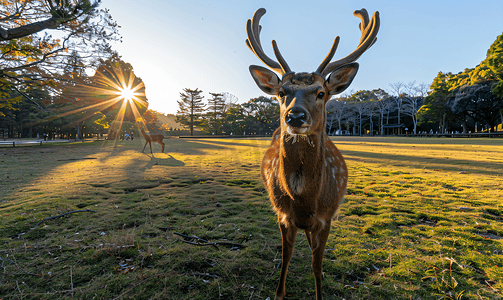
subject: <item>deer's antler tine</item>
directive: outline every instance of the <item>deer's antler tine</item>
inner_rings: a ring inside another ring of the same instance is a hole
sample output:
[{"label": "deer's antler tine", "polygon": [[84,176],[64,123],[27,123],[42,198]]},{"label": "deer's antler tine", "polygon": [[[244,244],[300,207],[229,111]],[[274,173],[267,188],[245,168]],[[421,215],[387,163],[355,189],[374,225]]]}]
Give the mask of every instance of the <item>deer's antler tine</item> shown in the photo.
[{"label": "deer's antler tine", "polygon": [[272,42],[273,50],[278,61],[282,69],[282,74],[290,73],[291,71],[286,61],[282,56],[275,40],[272,40]]},{"label": "deer's antler tine", "polygon": [[266,55],[261,45],[260,38],[261,27],[259,24],[261,18],[267,11],[263,8],[259,8],[254,14],[252,20],[248,19],[247,24],[247,35],[246,44],[251,51],[266,65],[273,70],[281,74],[282,75],[291,71],[281,55],[277,46],[273,40],[273,47],[277,60],[278,58],[279,63],[273,60]]},{"label": "deer's antler tine", "polygon": [[359,44],[357,48],[350,54],[343,58],[333,62],[328,63],[324,69],[320,69],[322,65],[318,68],[320,73],[324,76],[326,76],[336,69],[344,65],[355,61],[369,48],[376,42],[376,37],[379,30],[380,24],[379,12],[376,11],[373,15],[371,20],[369,21],[367,12],[365,9],[354,11],[354,15],[360,18],[362,22],[358,25],[361,31],[361,36]]},{"label": "deer's antler tine", "polygon": [[353,13],[353,15],[359,18],[360,18],[361,22],[359,25],[359,28],[361,32],[362,32],[360,41],[359,43],[361,44],[363,40],[366,36],[367,32],[365,32],[369,23],[369,19],[367,10],[363,8],[360,10],[355,10]]},{"label": "deer's antler tine", "polygon": [[335,38],[329,53],[328,54],[322,62],[316,71],[316,73],[320,73],[321,74],[333,57],[335,53],[339,43],[340,38],[338,36]]},{"label": "deer's antler tine", "polygon": [[259,23],[262,17],[266,12],[267,11],[263,8],[259,8],[254,14],[252,20],[252,29],[253,35],[256,39],[257,43],[260,48],[262,48],[260,40],[260,35],[262,27]]}]

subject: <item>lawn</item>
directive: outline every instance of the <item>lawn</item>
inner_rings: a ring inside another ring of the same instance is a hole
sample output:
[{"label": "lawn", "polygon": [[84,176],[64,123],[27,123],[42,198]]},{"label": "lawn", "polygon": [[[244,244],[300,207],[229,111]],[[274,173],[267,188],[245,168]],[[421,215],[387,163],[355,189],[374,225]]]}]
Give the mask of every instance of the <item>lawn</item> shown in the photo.
[{"label": "lawn", "polygon": [[[260,161],[270,142],[267,138],[251,139],[166,139],[166,153],[160,153],[160,145],[153,145],[154,154],[142,153],[143,140],[113,142],[103,141],[0,149],[0,299],[273,299],[278,279],[281,254],[280,232],[259,175]],[[383,138],[335,137],[334,141],[346,159],[350,175],[346,200],[334,219],[324,258],[323,297],[330,299],[503,299],[503,139]],[[303,233],[299,233],[287,279],[287,299],[315,299],[315,290],[310,251]]]}]

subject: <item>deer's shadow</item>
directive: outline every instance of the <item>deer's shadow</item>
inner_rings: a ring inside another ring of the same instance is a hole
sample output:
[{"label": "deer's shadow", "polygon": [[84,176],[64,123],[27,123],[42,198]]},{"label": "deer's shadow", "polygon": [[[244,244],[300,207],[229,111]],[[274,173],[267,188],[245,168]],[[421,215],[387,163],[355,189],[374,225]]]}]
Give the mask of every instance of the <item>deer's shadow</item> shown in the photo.
[{"label": "deer's shadow", "polygon": [[178,160],[169,154],[165,154],[161,156],[157,153],[154,154],[146,154],[150,157],[150,161],[140,170],[144,171],[152,168],[152,167],[157,165],[160,166],[178,167],[185,166],[185,162]]}]

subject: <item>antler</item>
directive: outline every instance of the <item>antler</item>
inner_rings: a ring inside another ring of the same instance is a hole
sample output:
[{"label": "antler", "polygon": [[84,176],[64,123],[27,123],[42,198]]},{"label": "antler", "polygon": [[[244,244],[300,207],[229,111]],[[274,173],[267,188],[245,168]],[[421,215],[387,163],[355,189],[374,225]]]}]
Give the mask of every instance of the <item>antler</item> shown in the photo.
[{"label": "antler", "polygon": [[324,77],[326,76],[336,69],[344,65],[355,61],[369,48],[375,43],[377,39],[376,36],[379,30],[380,22],[378,10],[373,15],[369,23],[369,17],[367,12],[363,7],[361,10],[357,10],[352,14],[361,19],[361,23],[359,25],[361,32],[361,38],[358,46],[352,53],[345,57],[334,62],[330,62],[334,55],[339,42],[339,36],[336,37],[329,53],[315,72],[322,74]]},{"label": "antler", "polygon": [[274,52],[278,62],[275,61],[268,57],[263,50],[260,41],[260,35],[261,27],[259,24],[261,18],[267,11],[263,8],[259,8],[254,14],[252,20],[248,19],[247,22],[247,28],[246,28],[248,39],[246,39],[246,44],[251,51],[266,65],[273,70],[283,75],[287,73],[291,72],[290,68],[282,56],[277,45],[275,40],[272,40],[272,44]]}]

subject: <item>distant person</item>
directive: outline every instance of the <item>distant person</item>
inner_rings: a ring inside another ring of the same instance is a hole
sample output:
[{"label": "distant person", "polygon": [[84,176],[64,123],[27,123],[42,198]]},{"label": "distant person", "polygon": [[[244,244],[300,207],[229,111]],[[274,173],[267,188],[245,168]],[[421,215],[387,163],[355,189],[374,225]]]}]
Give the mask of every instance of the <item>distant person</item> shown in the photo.
[{"label": "distant person", "polygon": [[134,134],[132,131],[130,135],[131,139],[132,141],[134,138]]},{"label": "distant person", "polygon": [[48,140],[47,139],[47,135],[45,132],[43,135],[44,141]]}]

